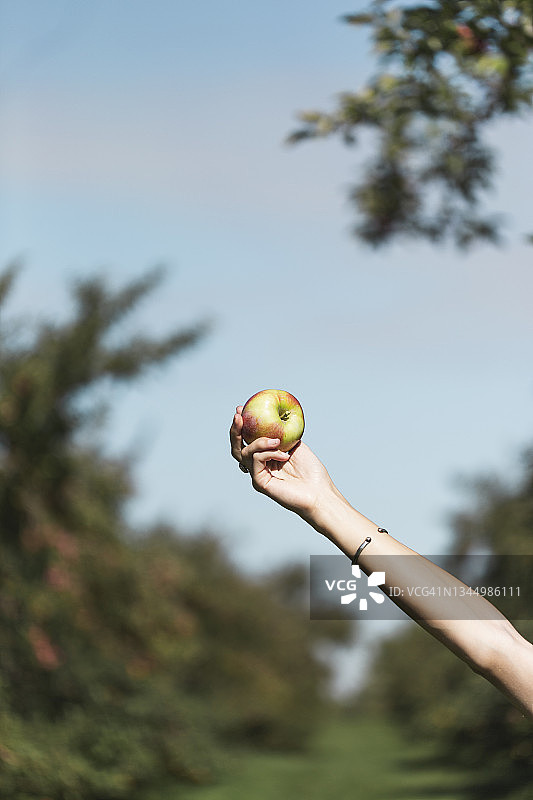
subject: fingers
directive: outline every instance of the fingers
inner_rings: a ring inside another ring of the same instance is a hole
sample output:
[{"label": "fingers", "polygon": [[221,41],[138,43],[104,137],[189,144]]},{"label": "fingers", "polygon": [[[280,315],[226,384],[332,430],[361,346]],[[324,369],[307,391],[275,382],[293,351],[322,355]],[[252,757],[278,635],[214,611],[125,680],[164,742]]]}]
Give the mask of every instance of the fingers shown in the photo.
[{"label": "fingers", "polygon": [[289,460],[290,454],[278,449],[279,443],[279,439],[270,439],[263,437],[248,445],[242,452],[244,462],[249,469],[252,480],[252,484],[256,490],[263,491],[271,476],[271,471],[267,463],[277,462],[282,464]]},{"label": "fingers", "polygon": [[263,437],[257,439],[248,445],[243,445],[242,431],[243,425],[242,412],[243,406],[237,406],[230,430],[231,455],[240,463],[247,467],[255,479],[265,470],[266,463],[273,460],[283,462],[289,460],[290,453],[279,450],[280,440]]},{"label": "fingers", "polygon": [[[286,452],[275,449],[269,449],[267,450],[257,450],[252,456],[248,458],[246,463],[250,465],[250,472],[252,481],[252,485],[256,491],[264,493],[272,477],[272,463],[277,462],[280,466],[289,460],[290,454]],[[269,441],[278,441],[276,440],[266,440]]]},{"label": "fingers", "polygon": [[287,461],[290,457],[290,453],[278,450],[269,450],[267,451],[256,452],[253,456],[253,461],[255,465],[264,465],[268,461],[274,460],[277,461]]},{"label": "fingers", "polygon": [[266,437],[261,437],[243,448],[243,440],[242,435],[243,423],[242,414],[243,406],[239,405],[236,409],[231,427],[229,432],[230,438],[231,451],[232,455],[237,461],[241,462],[245,459],[250,459],[254,454],[260,450],[264,450],[271,449],[278,446],[280,441],[279,439],[270,439]]},{"label": "fingers", "polygon": [[[241,452],[241,456],[243,460],[249,461],[258,453],[265,451],[271,452],[279,447],[280,441],[279,439],[271,439],[267,437],[260,437],[248,445],[245,445]],[[268,458],[274,458],[271,454]]]},{"label": "fingers", "polygon": [[241,414],[243,406],[237,406],[237,407],[230,430],[230,434],[231,454],[237,461],[242,462],[242,432],[243,422]]},{"label": "fingers", "polygon": [[279,438],[273,439],[266,437],[260,437],[249,444],[244,446],[243,451],[248,456],[255,454],[257,452],[265,450],[272,450],[273,448],[277,448],[280,442]]}]

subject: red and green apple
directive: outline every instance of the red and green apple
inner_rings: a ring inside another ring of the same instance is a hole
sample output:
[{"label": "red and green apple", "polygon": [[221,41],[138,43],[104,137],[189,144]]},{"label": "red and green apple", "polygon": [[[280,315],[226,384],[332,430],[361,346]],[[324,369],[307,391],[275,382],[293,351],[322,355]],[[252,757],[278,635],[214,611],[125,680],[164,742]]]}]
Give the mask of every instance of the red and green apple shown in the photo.
[{"label": "red and green apple", "polygon": [[243,424],[242,435],[247,445],[261,437],[276,438],[280,440],[279,450],[286,452],[296,445],[301,438],[304,430],[304,417],[301,405],[293,395],[284,390],[267,389],[256,393],[245,404],[242,412]]}]

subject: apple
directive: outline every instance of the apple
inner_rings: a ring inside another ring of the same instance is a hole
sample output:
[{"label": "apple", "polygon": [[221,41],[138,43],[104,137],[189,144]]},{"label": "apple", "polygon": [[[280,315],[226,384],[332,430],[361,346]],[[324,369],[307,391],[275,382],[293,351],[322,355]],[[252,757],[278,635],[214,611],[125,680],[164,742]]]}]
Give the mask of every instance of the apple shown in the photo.
[{"label": "apple", "polygon": [[478,38],[472,29],[467,25],[461,24],[456,26],[456,33],[462,41],[462,43],[467,53],[472,54],[484,52],[487,48],[486,42]]},{"label": "apple", "polygon": [[242,412],[243,424],[242,435],[247,445],[260,437],[266,437],[280,440],[279,450],[288,452],[300,439],[304,430],[304,417],[301,405],[293,395],[284,390],[266,389],[256,393],[245,404]]}]

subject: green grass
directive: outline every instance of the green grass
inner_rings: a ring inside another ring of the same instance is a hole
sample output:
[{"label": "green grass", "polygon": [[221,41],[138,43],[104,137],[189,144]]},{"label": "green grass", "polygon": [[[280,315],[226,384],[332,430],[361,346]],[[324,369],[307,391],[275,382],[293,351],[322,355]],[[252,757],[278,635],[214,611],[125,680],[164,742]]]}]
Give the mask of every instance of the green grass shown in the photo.
[{"label": "green grass", "polygon": [[[298,797],[304,800],[317,800],[343,798],[366,800],[462,800],[465,796],[461,790],[467,776],[450,771],[434,760],[435,751],[431,744],[423,743],[414,744],[403,739],[400,732],[386,723],[378,720],[359,719],[354,721],[334,720],[324,727],[309,752],[302,754],[244,752],[229,763],[226,777],[214,787],[185,788],[181,787],[164,795],[158,794],[157,800],[259,800],[291,800]],[[148,800],[156,800],[155,794]]]}]

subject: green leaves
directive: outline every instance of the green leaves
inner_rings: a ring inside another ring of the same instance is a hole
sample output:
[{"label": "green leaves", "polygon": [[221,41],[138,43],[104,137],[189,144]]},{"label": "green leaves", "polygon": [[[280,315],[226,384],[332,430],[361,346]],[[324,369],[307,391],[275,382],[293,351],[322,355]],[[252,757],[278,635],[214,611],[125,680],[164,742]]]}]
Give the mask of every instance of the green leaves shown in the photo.
[{"label": "green leaves", "polygon": [[[101,277],[77,281],[73,287],[74,315],[63,323],[42,323],[36,326],[33,344],[13,346],[0,362],[0,433],[15,451],[26,452],[34,466],[47,457],[60,458],[61,448],[80,425],[83,417],[77,404],[80,393],[89,389],[102,379],[131,380],[151,366],[162,363],[199,341],[208,329],[205,323],[175,331],[160,339],[152,339],[144,335],[130,336],[129,340],[117,345],[111,337],[113,331],[161,281],[163,273],[159,268],[113,292]],[[2,277],[0,285],[6,292],[13,280],[14,270],[8,270]],[[84,414],[91,415],[90,408]]]},{"label": "green leaves", "polygon": [[360,13],[358,14],[345,15],[341,18],[345,23],[358,26],[372,23],[373,19],[373,15],[370,13]]},{"label": "green leaves", "polygon": [[304,112],[299,117],[303,125],[289,136],[289,143],[339,134],[345,144],[355,144],[359,130],[371,128],[379,132],[374,144],[376,153],[350,193],[356,212],[355,235],[378,247],[400,236],[441,241],[452,240],[461,249],[483,239],[497,242],[500,237],[500,220],[478,214],[495,170],[495,158],[484,142],[484,134],[492,122],[505,115],[517,115],[529,109],[533,101],[533,3],[529,0],[500,3],[487,0],[464,2],[457,0],[394,5],[384,0],[373,0],[367,12],[345,16],[345,23],[368,26],[377,55],[377,73],[362,89],[341,95],[336,109],[330,113]]},{"label": "green leaves", "polygon": [[14,264],[4,270],[4,271],[0,276],[0,306],[2,305],[10,292],[17,274],[20,268],[19,264]]},{"label": "green leaves", "polygon": [[[159,284],[163,273],[158,269],[115,290],[101,277],[77,281],[73,288],[73,312],[66,321],[26,324],[23,339],[14,338],[0,350],[0,694],[0,797],[13,798],[48,797],[60,800],[140,800],[149,786],[156,794],[161,783],[212,782],[230,744],[301,748],[322,706],[322,688],[328,671],[314,654],[316,641],[346,641],[347,626],[311,627],[304,599],[287,590],[301,585],[301,575],[253,580],[239,573],[215,536],[197,533],[187,538],[168,526],[132,532],[124,508],[134,491],[129,461],[109,459],[99,438],[86,439],[86,423],[98,408],[94,388],[103,379],[130,380],[197,343],[207,328],[202,324],[179,328],[160,338],[121,331],[121,324]],[[14,268],[0,276],[0,287],[5,297],[14,280]]]},{"label": "green leaves", "polygon": [[[465,765],[477,773],[478,780],[465,788],[461,796],[473,800],[492,796],[505,800],[525,799],[530,794],[533,776],[533,744],[530,721],[491,685],[467,669],[461,661],[415,625],[406,631],[382,644],[371,671],[371,680],[362,697],[370,697],[411,734],[435,742],[443,760],[451,770]],[[470,481],[473,497],[468,507],[450,517],[453,534],[448,568],[456,575],[463,556],[478,552],[493,554],[494,558],[486,562],[482,573],[476,575],[475,581],[478,586],[521,587],[520,594],[514,594],[505,609],[512,620],[516,615],[518,629],[530,641],[533,637],[533,602],[528,588],[532,580],[531,559],[518,557],[531,552],[531,535],[533,528],[533,448],[525,454],[520,478],[514,483],[491,476]]]}]

